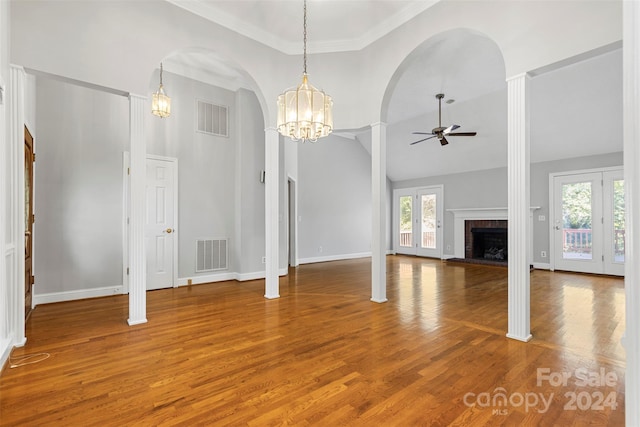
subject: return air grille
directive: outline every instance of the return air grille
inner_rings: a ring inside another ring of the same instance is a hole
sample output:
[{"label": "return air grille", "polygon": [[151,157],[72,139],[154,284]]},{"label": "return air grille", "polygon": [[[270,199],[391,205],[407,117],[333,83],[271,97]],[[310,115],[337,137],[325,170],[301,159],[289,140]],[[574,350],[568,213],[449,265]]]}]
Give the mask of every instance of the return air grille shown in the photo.
[{"label": "return air grille", "polygon": [[220,270],[224,270],[228,268],[228,239],[204,239],[200,240],[196,240],[196,272],[204,272]]},{"label": "return air grille", "polygon": [[211,135],[228,137],[228,111],[227,107],[213,104],[205,101],[197,100],[197,131]]}]

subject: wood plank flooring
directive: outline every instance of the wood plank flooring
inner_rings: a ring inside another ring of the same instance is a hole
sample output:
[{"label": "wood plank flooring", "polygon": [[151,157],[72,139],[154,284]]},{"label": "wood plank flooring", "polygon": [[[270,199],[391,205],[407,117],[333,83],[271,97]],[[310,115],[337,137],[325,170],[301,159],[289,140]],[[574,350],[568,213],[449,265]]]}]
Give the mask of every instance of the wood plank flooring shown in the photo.
[{"label": "wood plank flooring", "polygon": [[624,351],[619,342],[625,327],[623,279],[533,270],[531,277],[532,342],[524,343],[507,339],[507,269],[404,256],[388,256],[388,302],[380,305],[370,301],[370,259],[303,265],[281,279],[280,299],[265,300],[263,281],[225,282],[147,292],[148,324],[127,326],[127,295],[38,306],[27,323],[27,346],[13,350],[13,360],[24,354],[50,353],[47,360],[15,368],[5,367],[0,378],[0,426],[153,426],[194,425],[443,426],[503,425],[507,426],[624,425]]}]

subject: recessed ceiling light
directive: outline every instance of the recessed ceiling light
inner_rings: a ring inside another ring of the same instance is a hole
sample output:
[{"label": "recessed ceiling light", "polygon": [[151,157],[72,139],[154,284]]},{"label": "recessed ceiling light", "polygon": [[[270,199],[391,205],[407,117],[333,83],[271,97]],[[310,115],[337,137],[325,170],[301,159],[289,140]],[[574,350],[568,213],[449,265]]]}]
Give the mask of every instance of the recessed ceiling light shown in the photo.
[{"label": "recessed ceiling light", "polygon": [[451,104],[455,102],[455,100],[453,99],[449,99],[445,101],[447,104]]}]

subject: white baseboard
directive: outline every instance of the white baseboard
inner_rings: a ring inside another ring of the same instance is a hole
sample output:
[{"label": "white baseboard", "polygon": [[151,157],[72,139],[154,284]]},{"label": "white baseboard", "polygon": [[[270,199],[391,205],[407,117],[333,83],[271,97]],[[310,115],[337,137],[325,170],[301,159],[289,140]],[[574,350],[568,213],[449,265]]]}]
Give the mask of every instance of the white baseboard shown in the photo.
[{"label": "white baseboard", "polygon": [[549,270],[551,270],[551,267],[549,263],[535,263],[534,261],[533,265],[534,269]]},{"label": "white baseboard", "polygon": [[247,281],[263,279],[267,276],[265,271],[256,271],[258,272],[244,273],[237,273],[235,279],[235,280],[242,281]]},{"label": "white baseboard", "polygon": [[444,260],[455,258],[455,255],[451,254],[443,254],[442,257],[443,261]]},{"label": "white baseboard", "polygon": [[[230,280],[245,281],[264,279],[266,276],[266,271],[259,271],[255,272],[245,273],[228,272],[217,274],[180,278],[178,280],[178,286],[185,286],[188,284],[188,280],[191,279],[193,284],[211,283]],[[288,273],[288,268],[279,269],[279,276],[286,276]]]},{"label": "white baseboard", "polygon": [[11,341],[11,339],[6,339],[0,342],[0,351],[1,349],[0,358],[0,372],[9,358],[13,347]]},{"label": "white baseboard", "polygon": [[317,257],[303,258],[299,259],[299,264],[319,263],[322,262],[335,261],[352,259],[370,257],[372,256],[371,252],[366,252],[364,253],[358,253],[337,255],[329,256]]},{"label": "white baseboard", "polygon": [[231,280],[235,280],[237,274],[234,272],[223,272],[225,273],[220,273],[190,277],[178,278],[178,286],[188,286],[188,280],[192,280],[192,284],[199,284],[215,282],[226,281]]},{"label": "white baseboard", "polygon": [[[246,281],[263,279],[267,276],[265,271],[257,271],[259,272],[245,273],[237,273],[236,280],[241,281]],[[279,269],[278,273],[280,277],[288,275],[288,268],[283,268]]]},{"label": "white baseboard", "polygon": [[34,292],[34,306],[41,304],[60,302],[91,298],[115,295],[119,295],[123,293],[123,286],[119,285],[119,286],[104,287],[98,288],[69,291],[58,292],[42,294],[38,294]]}]

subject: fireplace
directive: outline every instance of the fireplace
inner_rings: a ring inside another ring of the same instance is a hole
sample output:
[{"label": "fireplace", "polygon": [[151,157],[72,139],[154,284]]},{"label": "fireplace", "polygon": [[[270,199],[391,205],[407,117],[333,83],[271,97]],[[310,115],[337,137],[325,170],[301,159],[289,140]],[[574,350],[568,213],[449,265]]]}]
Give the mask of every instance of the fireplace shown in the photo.
[{"label": "fireplace", "polygon": [[470,259],[491,261],[498,262],[507,262],[508,258],[507,220],[467,220],[465,223],[465,258]]}]

